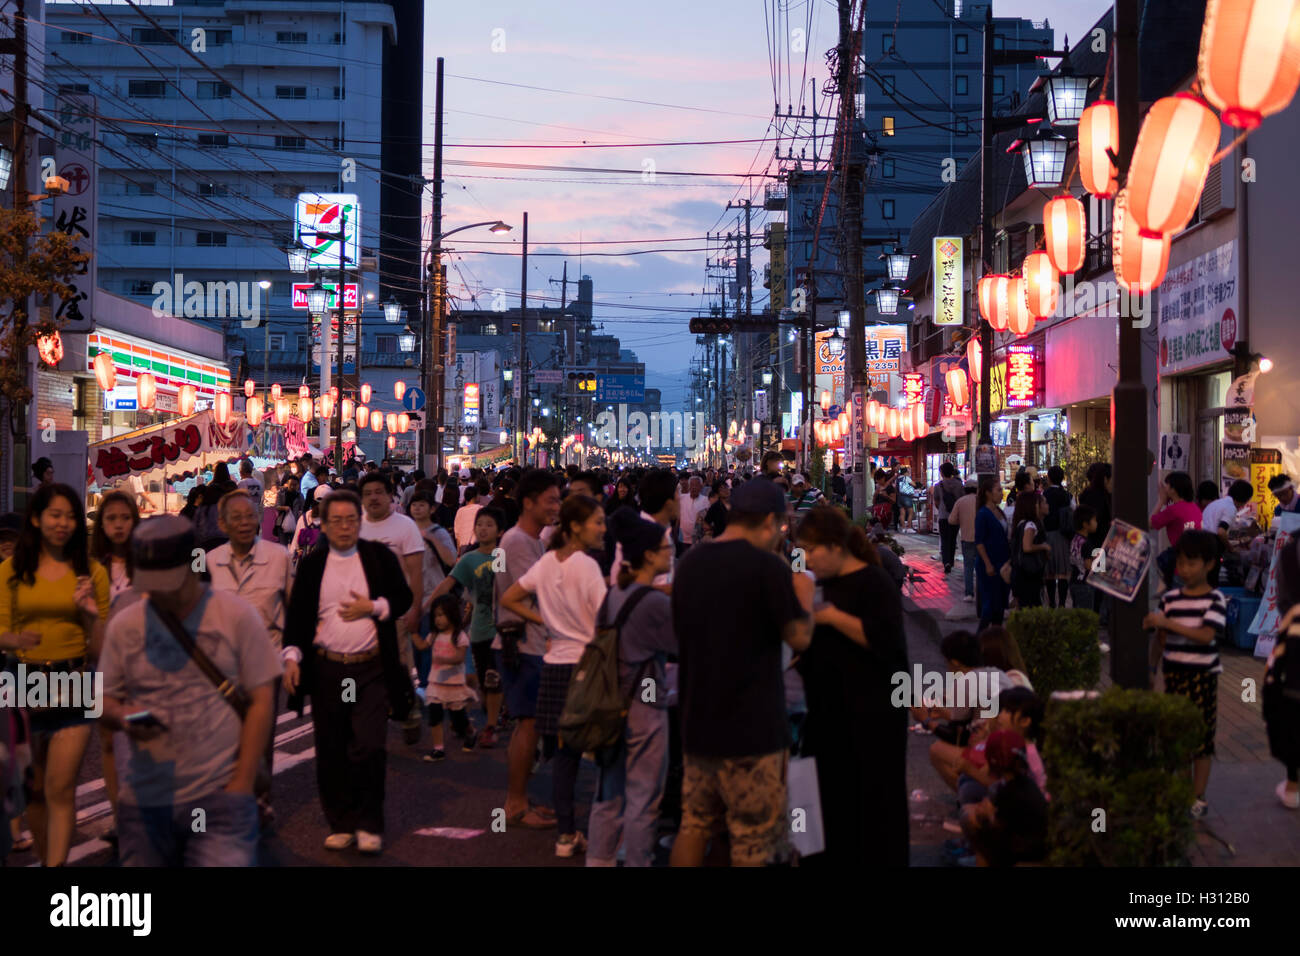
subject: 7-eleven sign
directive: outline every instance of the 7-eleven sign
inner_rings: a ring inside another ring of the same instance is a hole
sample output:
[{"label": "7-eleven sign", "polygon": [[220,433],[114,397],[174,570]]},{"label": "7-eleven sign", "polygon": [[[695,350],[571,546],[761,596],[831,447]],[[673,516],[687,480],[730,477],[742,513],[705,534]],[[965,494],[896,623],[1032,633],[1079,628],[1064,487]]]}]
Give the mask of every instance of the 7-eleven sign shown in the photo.
[{"label": "7-eleven sign", "polygon": [[[341,251],[346,265],[358,268],[360,259],[360,209],[357,194],[343,194],[301,193],[297,198],[295,209],[295,230],[299,244],[308,251],[309,265],[314,268],[339,268]],[[343,244],[329,234],[338,234],[342,227],[345,237]]]}]

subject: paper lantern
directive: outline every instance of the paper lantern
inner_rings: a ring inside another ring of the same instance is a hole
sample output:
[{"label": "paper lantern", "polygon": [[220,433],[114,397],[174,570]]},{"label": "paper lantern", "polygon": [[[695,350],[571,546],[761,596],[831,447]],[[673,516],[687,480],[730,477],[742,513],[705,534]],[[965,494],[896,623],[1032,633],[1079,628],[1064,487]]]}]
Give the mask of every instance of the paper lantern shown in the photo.
[{"label": "paper lantern", "polygon": [[377,410],[370,412],[370,419],[369,423],[371,431],[378,432],[383,430],[384,420],[383,413]]},{"label": "paper lantern", "polygon": [[1235,127],[1250,129],[1257,127],[1264,117],[1279,112],[1290,103],[1300,84],[1300,3],[1295,0],[1207,0],[1198,61],[1198,75],[1202,92],[1208,101],[1220,111],[1223,121]]},{"label": "paper lantern", "polygon": [[261,422],[264,416],[264,408],[261,399],[256,397],[252,397],[247,400],[245,413],[247,421],[250,427],[256,428]]},{"label": "paper lantern", "polygon": [[954,406],[960,408],[970,403],[970,393],[968,379],[966,374],[960,367],[953,367],[948,370],[945,377],[950,397]]},{"label": "paper lantern", "polygon": [[360,388],[360,400],[362,404],[369,404],[372,394],[372,387],[368,384],[362,384]]},{"label": "paper lantern", "polygon": [[393,387],[395,399],[401,401],[406,391],[406,383],[401,380],[394,382],[394,387]]},{"label": "paper lantern", "polygon": [[215,397],[215,413],[216,419],[219,424],[224,426],[231,421],[233,408],[232,397],[229,392],[218,392]]},{"label": "paper lantern", "polygon": [[271,386],[270,392],[272,401],[278,402],[281,398],[282,394],[281,386],[277,383]]},{"label": "paper lantern", "polygon": [[358,428],[365,428],[369,420],[370,410],[364,404],[356,405],[355,414],[355,419]]},{"label": "paper lantern", "polygon": [[1086,218],[1083,203],[1074,196],[1059,196],[1045,204],[1043,218],[1045,246],[1046,253],[1053,267],[1061,274],[1073,273],[1083,266],[1085,254]]},{"label": "paper lantern", "polygon": [[1186,226],[1195,211],[1220,135],[1220,125],[1217,117],[1203,101],[1188,92],[1156,100],[1149,110],[1140,129],[1127,182],[1130,212],[1143,234],[1150,238],[1177,233]]},{"label": "paper lantern", "polygon": [[185,384],[180,387],[178,395],[178,404],[180,412],[182,416],[188,416],[193,414],[196,402],[197,395],[197,391],[196,387],[190,384]]},{"label": "paper lantern", "polygon": [[850,424],[850,417],[847,410],[842,412],[838,418],[838,420],[842,430],[847,434]]},{"label": "paper lantern", "polygon": [[928,424],[925,417],[925,403],[918,403],[911,407],[912,422],[914,431],[918,438],[924,437],[928,432]]},{"label": "paper lantern", "polygon": [[1009,275],[999,275],[993,277],[993,282],[991,287],[994,297],[992,313],[988,320],[991,327],[996,331],[1006,331],[1008,324],[1009,301],[1012,279]]},{"label": "paper lantern", "polygon": [[277,424],[282,426],[287,425],[291,415],[291,404],[288,399],[283,398],[275,399],[275,420]]},{"label": "paper lantern", "polygon": [[309,398],[300,398],[297,405],[298,416],[304,423],[312,420],[314,416],[313,401]]},{"label": "paper lantern", "polygon": [[1035,318],[1030,312],[1028,303],[1027,282],[1023,276],[1013,277],[1008,285],[1007,306],[1007,329],[1017,336],[1023,336],[1032,331],[1035,323]]},{"label": "paper lantern", "polygon": [[900,429],[902,438],[907,442],[911,442],[915,440],[916,436],[912,415],[908,412],[901,415]]},{"label": "paper lantern", "polygon": [[333,417],[335,402],[331,395],[327,394],[321,396],[318,400],[318,404],[320,411],[320,418],[329,420]]},{"label": "paper lantern", "polygon": [[154,376],[148,372],[142,372],[137,379],[137,402],[139,410],[153,410],[156,400],[157,388]]},{"label": "paper lantern", "polygon": [[309,399],[311,396],[311,391],[310,386],[304,384],[299,387],[298,392],[299,399]]},{"label": "paper lantern", "polygon": [[832,442],[836,442],[840,440],[842,436],[842,432],[839,425],[838,420],[832,420],[828,426],[830,437]]},{"label": "paper lantern", "polygon": [[1118,153],[1118,112],[1115,102],[1107,100],[1098,100],[1084,110],[1078,128],[1078,157],[1080,176],[1085,189],[1091,194],[1102,199],[1112,198],[1118,189],[1117,170],[1107,151]]},{"label": "paper lantern", "polygon": [[868,425],[872,428],[879,428],[879,422],[878,415],[880,407],[878,401],[872,399],[867,402],[866,413]]},{"label": "paper lantern", "polygon": [[1030,314],[1036,318],[1048,318],[1056,313],[1059,296],[1059,275],[1047,254],[1042,251],[1034,251],[1025,258],[1022,269],[1026,285],[1027,306]]},{"label": "paper lantern", "polygon": [[255,381],[251,378],[247,378],[244,383],[244,390],[246,398],[252,398],[255,392]]},{"label": "paper lantern", "polygon": [[969,370],[969,377],[973,383],[978,384],[982,381],[982,361],[983,353],[978,335],[972,335],[967,344],[966,353]]},{"label": "paper lantern", "polygon": [[1000,274],[986,274],[977,282],[977,299],[980,316],[996,328],[997,306],[997,298],[1000,286],[1009,280],[1009,276]]},{"label": "paper lantern", "polygon": [[1145,294],[1157,287],[1165,276],[1170,250],[1170,239],[1167,235],[1156,239],[1142,235],[1128,212],[1128,188],[1120,191],[1116,199],[1113,212],[1112,244],[1114,273],[1118,284],[1130,293]]},{"label": "paper lantern", "polygon": [[404,434],[408,432],[410,427],[410,419],[409,415],[403,412],[398,415],[398,428],[397,430],[399,434]]},{"label": "paper lantern", "polygon": [[109,391],[116,387],[117,373],[115,364],[110,353],[101,351],[96,356],[93,363],[95,376],[100,389],[104,391]]},{"label": "paper lantern", "polygon": [[391,434],[397,431],[397,417],[396,413],[388,413],[385,417],[385,421],[387,429]]},{"label": "paper lantern", "polygon": [[886,432],[891,438],[900,435],[901,426],[899,409],[890,407],[887,412]]},{"label": "paper lantern", "polygon": [[396,438],[390,435],[387,440],[387,447],[390,451],[394,449],[396,445]]},{"label": "paper lantern", "polygon": [[343,420],[348,421],[353,418],[354,410],[354,403],[352,399],[344,398],[341,404],[341,416]]}]

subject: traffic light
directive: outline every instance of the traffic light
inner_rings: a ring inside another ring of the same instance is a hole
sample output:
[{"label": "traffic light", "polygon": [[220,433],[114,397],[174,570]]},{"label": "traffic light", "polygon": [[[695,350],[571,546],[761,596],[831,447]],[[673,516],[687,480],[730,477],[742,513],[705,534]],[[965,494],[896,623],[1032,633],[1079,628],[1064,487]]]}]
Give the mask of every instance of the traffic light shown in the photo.
[{"label": "traffic light", "polygon": [[734,333],[771,333],[777,331],[778,323],[776,317],[769,312],[751,317],[700,317],[692,318],[689,323],[690,334],[707,335],[728,335]]},{"label": "traffic light", "polygon": [[568,377],[569,381],[574,383],[576,390],[582,392],[591,392],[593,393],[597,391],[597,377],[595,373],[585,372],[569,372]]},{"label": "traffic light", "polygon": [[689,330],[691,334],[711,335],[727,335],[732,333],[733,320],[723,317],[710,317],[693,317],[689,323]]}]

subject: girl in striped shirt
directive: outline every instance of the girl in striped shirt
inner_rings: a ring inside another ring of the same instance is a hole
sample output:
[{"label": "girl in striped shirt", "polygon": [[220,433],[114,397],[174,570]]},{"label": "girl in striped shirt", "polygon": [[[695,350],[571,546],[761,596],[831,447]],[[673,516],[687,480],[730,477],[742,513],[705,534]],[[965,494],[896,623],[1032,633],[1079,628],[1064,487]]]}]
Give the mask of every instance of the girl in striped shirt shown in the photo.
[{"label": "girl in striped shirt", "polygon": [[1175,548],[1175,573],[1184,586],[1168,590],[1160,597],[1160,609],[1146,616],[1142,626],[1158,630],[1157,645],[1162,648],[1165,692],[1188,697],[1203,714],[1206,730],[1201,746],[1194,754],[1193,779],[1195,798],[1191,811],[1195,818],[1203,817],[1208,809],[1205,797],[1214,745],[1217,710],[1217,675],[1223,671],[1216,646],[1226,626],[1227,603],[1221,592],[1209,586],[1208,577],[1218,561],[1217,535],[1201,530],[1189,530],[1182,533]]}]

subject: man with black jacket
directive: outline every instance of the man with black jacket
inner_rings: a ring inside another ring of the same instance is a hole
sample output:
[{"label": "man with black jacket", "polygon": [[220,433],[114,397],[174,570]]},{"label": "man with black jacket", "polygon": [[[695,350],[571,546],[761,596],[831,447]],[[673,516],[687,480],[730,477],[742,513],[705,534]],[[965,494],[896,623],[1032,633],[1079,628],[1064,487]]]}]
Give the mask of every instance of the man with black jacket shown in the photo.
[{"label": "man with black jacket", "polygon": [[411,608],[413,597],[397,560],[386,544],[360,539],[361,501],[351,491],[336,491],[321,502],[321,524],[329,546],[307,553],[298,565],[284,634],[285,685],[291,696],[289,706],[302,714],[305,696],[311,695],[318,784],[323,808],[330,828],[325,847],[340,851],[356,842],[361,853],[380,853],[382,846],[387,721],[390,713],[404,718],[414,707],[414,690],[407,670],[400,661],[396,621]]}]

